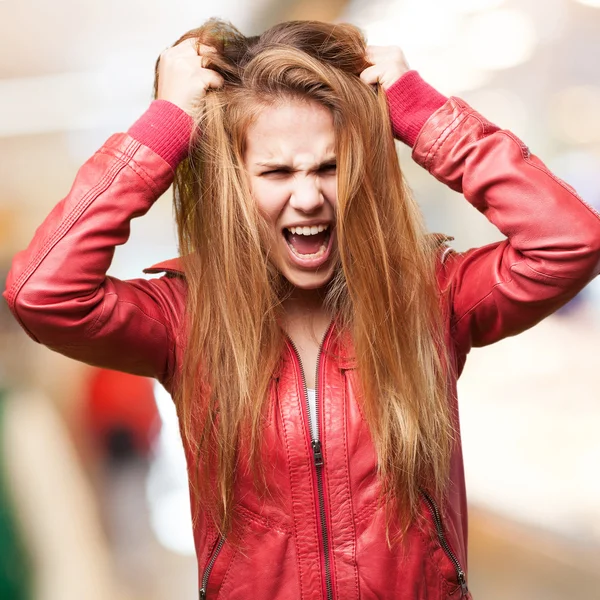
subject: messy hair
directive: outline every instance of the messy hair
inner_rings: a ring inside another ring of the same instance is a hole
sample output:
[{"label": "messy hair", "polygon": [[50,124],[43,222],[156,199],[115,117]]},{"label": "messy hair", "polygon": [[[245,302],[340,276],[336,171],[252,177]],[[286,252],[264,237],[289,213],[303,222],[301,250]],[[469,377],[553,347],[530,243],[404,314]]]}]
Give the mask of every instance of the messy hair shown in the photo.
[{"label": "messy hair", "polygon": [[185,445],[195,458],[193,487],[196,498],[223,534],[231,530],[238,448],[245,447],[253,465],[260,461],[260,431],[274,373],[286,342],[280,323],[289,286],[271,263],[267,252],[269,232],[251,195],[244,169],[245,136],[250,126],[265,107],[299,99],[326,107],[333,116],[337,164],[337,198],[336,221],[339,261],[326,293],[326,304],[335,316],[340,331],[348,332],[353,342],[361,387],[359,399],[376,449],[383,496],[405,530],[414,515],[422,487],[441,495],[448,479],[452,434],[439,300],[435,277],[435,245],[423,226],[421,215],[403,180],[393,140],[385,96],[380,86],[367,86],[358,76],[367,66],[364,38],[356,26],[297,20],[278,24],[258,36],[246,37],[228,23],[214,19],[180,37],[177,44],[191,37],[217,50],[205,65],[223,75],[225,86],[207,92],[203,105],[198,108],[189,157],[178,166],[175,181],[175,208],[179,242],[187,285],[186,346],[175,394]]}]

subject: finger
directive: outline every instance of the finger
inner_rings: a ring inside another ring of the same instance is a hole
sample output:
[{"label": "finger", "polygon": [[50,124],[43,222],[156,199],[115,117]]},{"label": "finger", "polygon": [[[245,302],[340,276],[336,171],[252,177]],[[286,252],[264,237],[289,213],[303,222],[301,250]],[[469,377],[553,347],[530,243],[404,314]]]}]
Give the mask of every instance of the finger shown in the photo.
[{"label": "finger", "polygon": [[189,55],[195,55],[208,54],[217,52],[215,48],[205,44],[199,44],[199,37],[189,37],[175,46],[171,47],[169,50],[178,54]]},{"label": "finger", "polygon": [[189,37],[175,47],[179,48],[183,51],[188,52],[192,51],[197,54],[198,44],[198,37]]},{"label": "finger", "polygon": [[161,56],[167,55],[176,57],[183,56],[183,57],[188,56],[197,55],[196,47],[197,43],[197,38],[191,37],[192,38],[187,38],[181,42],[173,46],[166,48],[161,54]]},{"label": "finger", "polygon": [[224,84],[224,80],[222,76],[215,71],[208,69],[203,69],[201,77],[206,89],[210,88],[215,89],[221,88]]},{"label": "finger", "polygon": [[399,62],[407,62],[405,55],[401,47],[397,46],[367,46],[366,55],[370,62],[381,62],[385,61],[388,62],[392,61]]},{"label": "finger", "polygon": [[370,84],[378,84],[380,75],[380,71],[379,66],[375,65],[370,67],[369,67],[361,72],[360,77],[365,83]]},{"label": "finger", "polygon": [[208,45],[202,44],[200,44],[199,49],[199,54],[204,54],[217,53],[217,49],[213,47]]},{"label": "finger", "polygon": [[211,66],[212,61],[211,56],[212,55],[213,57],[217,55],[217,53],[215,50],[214,52],[202,53],[198,55],[200,60],[200,64],[203,69],[209,68],[213,68]]}]

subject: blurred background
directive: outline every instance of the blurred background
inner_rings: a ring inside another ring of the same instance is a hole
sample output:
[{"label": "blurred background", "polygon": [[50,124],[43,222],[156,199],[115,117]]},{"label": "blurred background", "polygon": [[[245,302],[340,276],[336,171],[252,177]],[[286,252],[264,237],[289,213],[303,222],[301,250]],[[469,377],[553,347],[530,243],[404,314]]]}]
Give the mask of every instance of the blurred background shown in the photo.
[{"label": "blurred background", "polygon": [[[150,103],[154,63],[159,53],[184,33],[213,15],[230,20],[246,34],[258,33],[281,19],[314,19],[351,22],[363,28],[371,45],[401,44],[411,65],[444,94],[461,96],[492,121],[515,132],[589,203],[600,210],[600,0],[173,0],[55,0],[0,0],[0,281],[4,277],[14,253],[26,246],[46,214],[68,191],[78,168],[113,132],[125,131]],[[155,382],[85,367],[36,345],[15,324],[2,300],[0,316],[0,598],[14,600],[164,600],[196,598],[197,592],[185,469],[174,411],[167,393]],[[527,333],[485,349],[473,351],[459,385],[465,461],[470,503],[470,587],[477,599],[600,599],[600,282],[594,281],[568,306]],[[448,191],[412,163],[407,150],[399,147],[400,161],[431,229],[454,236],[458,251],[501,238],[498,232],[457,194]],[[134,220],[130,242],[117,250],[110,274],[124,278],[139,277],[144,267],[177,255],[170,190],[143,219]]]}]

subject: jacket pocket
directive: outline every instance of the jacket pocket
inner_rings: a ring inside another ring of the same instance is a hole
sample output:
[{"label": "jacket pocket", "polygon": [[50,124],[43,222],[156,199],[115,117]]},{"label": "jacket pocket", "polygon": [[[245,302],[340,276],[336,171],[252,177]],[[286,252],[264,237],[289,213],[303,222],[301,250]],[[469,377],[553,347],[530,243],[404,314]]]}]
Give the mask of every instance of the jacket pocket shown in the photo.
[{"label": "jacket pocket", "polygon": [[248,598],[301,598],[301,591],[298,587],[297,557],[291,533],[242,508],[241,511],[244,521],[237,530],[235,541],[221,537],[217,538],[203,568],[200,584],[199,600],[248,600]]},{"label": "jacket pocket", "polygon": [[[457,591],[451,595],[470,600],[471,596],[467,584],[465,571],[449,543],[443,521],[442,514],[437,505],[433,497],[425,490],[421,490],[421,493],[432,519],[435,535],[438,543],[446,558],[451,564],[456,576],[455,581],[458,585]],[[456,593],[460,591],[460,594]]]}]

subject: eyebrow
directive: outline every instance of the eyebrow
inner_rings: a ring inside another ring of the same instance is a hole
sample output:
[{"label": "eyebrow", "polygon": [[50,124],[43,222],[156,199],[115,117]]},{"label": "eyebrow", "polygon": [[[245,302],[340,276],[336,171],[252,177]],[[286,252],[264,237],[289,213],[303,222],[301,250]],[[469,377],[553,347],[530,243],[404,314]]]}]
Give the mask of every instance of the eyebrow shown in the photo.
[{"label": "eyebrow", "polygon": [[[275,170],[284,170],[291,171],[295,169],[289,165],[280,163],[260,162],[256,164],[257,166]],[[325,166],[328,166],[336,162],[336,157],[332,156],[324,160],[315,167],[311,168],[317,170]]]}]

